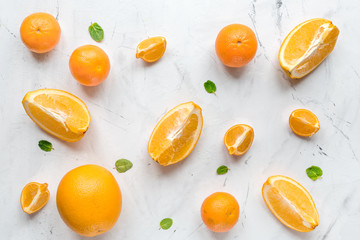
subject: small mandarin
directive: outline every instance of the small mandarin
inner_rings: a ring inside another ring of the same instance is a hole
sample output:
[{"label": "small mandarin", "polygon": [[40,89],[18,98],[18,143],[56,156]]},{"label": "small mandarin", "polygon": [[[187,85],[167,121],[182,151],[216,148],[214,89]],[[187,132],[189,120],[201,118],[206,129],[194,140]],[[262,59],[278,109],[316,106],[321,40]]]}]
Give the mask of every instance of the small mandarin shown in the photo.
[{"label": "small mandarin", "polygon": [[21,38],[26,47],[32,51],[36,53],[45,53],[51,51],[58,43],[60,38],[61,32],[60,26],[56,19],[51,15],[47,13],[40,12],[29,15],[25,18],[22,23],[20,28],[20,32]]},{"label": "small mandarin", "polygon": [[300,136],[306,137],[310,137],[314,135],[320,128],[320,124],[318,119],[315,114],[310,111],[306,109],[295,109],[290,115],[289,119],[289,123],[290,127],[294,133]]},{"label": "small mandarin", "polygon": [[226,232],[233,228],[237,222],[239,217],[239,205],[237,201],[231,194],[223,192],[216,192],[207,197],[204,201],[201,207],[201,216],[204,223],[209,229],[215,232]]},{"label": "small mandarin", "polygon": [[72,74],[75,79],[80,83],[86,86],[94,86],[98,85],[104,81],[107,77],[110,71],[110,61],[107,54],[100,48],[96,46],[92,45],[85,45],[79,47],[75,49],[70,58],[69,63],[69,67]]},{"label": "small mandarin", "polygon": [[241,67],[249,63],[254,57],[256,53],[257,49],[257,40],[254,32],[248,27],[244,25],[240,24],[230,24],[222,29],[219,33],[216,39],[215,45],[216,53],[221,62],[225,65],[229,67]]}]

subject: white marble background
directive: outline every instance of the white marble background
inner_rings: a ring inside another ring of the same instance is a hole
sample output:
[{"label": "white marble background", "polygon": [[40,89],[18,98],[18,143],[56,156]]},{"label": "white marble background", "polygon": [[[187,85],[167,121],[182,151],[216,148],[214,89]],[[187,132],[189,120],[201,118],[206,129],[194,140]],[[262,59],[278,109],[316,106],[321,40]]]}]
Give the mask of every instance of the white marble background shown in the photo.
[{"label": "white marble background", "polygon": [[[160,0],[109,0],[105,1],[85,0],[78,1],[2,0],[0,11],[0,152],[0,227],[1,239],[87,239],[73,233],[61,220],[56,208],[56,190],[61,177],[71,169],[87,163],[99,164],[111,170],[119,183],[123,196],[123,209],[118,222],[111,231],[93,239],[211,239],[358,239],[360,234],[360,79],[359,42],[360,3],[356,0],[282,0],[241,0],[213,1],[187,0],[182,1]],[[92,123],[85,137],[77,143],[66,143],[49,135],[37,127],[27,116],[22,108],[21,101],[26,92],[41,88],[58,88],[73,93],[86,102],[92,116]],[[331,20],[341,29],[338,42],[332,54],[312,74],[300,81],[290,81],[279,67],[277,55],[281,42],[288,32],[300,22],[314,17],[323,17]],[[154,125],[167,110],[185,101],[193,101],[202,107],[204,119],[203,133],[193,153],[181,163],[164,168],[151,160],[147,152],[147,142]],[[268,210],[261,197],[261,185],[270,175],[281,174],[292,177],[308,189],[316,202],[320,217],[320,225],[311,233],[298,233],[283,226]],[[214,49],[214,41],[220,29],[231,22],[249,25],[257,34],[259,45],[255,59],[246,67],[236,70],[225,68],[217,58]],[[68,68],[68,59],[73,49],[84,44],[96,44],[108,53],[112,66],[109,78],[98,87],[83,87],[73,79]],[[60,44],[51,53],[40,55],[33,54],[22,44],[19,33],[20,24],[27,15],[40,11],[48,12],[57,17],[62,29]],[[242,210],[238,224],[228,233],[216,234],[207,229],[200,218],[200,206],[205,197],[216,191],[225,191],[235,195]],[[223,135],[229,127],[238,123],[247,123],[255,128],[254,144],[246,155],[237,158],[229,156],[223,144]],[[19,204],[19,196],[24,185],[30,181],[47,182],[51,193],[50,201],[41,211],[31,216],[23,213]],[[299,138],[291,132],[287,123],[290,112],[297,108],[307,108],[314,112],[320,120],[321,130],[311,139]],[[135,50],[138,43],[148,36],[164,35],[168,41],[168,47],[162,59],[154,64],[147,64],[135,58]],[[93,42],[88,33],[89,22],[98,22],[105,31],[105,39],[100,43]],[[319,165],[324,171],[323,179],[314,182],[306,176],[305,169],[312,165]],[[113,166],[118,158],[128,158],[135,166],[124,174],[117,173]],[[55,150],[49,153],[42,152],[36,145],[41,138],[53,142]],[[202,84],[209,79],[214,81],[218,88],[216,96],[205,92]],[[170,231],[159,230],[159,221],[166,217],[173,217],[174,223]],[[216,176],[216,168],[223,164],[232,168],[227,175]]]}]

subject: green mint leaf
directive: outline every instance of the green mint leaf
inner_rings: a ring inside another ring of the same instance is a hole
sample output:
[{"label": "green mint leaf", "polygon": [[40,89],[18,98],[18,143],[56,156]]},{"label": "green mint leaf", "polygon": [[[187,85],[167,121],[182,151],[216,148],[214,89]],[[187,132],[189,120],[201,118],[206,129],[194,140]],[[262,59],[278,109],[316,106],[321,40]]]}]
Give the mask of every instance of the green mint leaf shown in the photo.
[{"label": "green mint leaf", "polygon": [[166,218],[162,220],[161,219],[160,226],[163,230],[167,230],[168,229],[172,226],[173,222],[174,221],[170,218]]},{"label": "green mint leaf", "polygon": [[96,42],[101,42],[99,41],[103,40],[104,36],[104,32],[100,25],[99,25],[96,23],[92,23],[89,27],[89,29],[88,29],[91,36],[93,40],[98,41]]},{"label": "green mint leaf", "polygon": [[209,93],[215,93],[216,91],[216,86],[214,82],[213,84],[213,82],[209,80],[204,83],[205,90]]},{"label": "green mint leaf", "polygon": [[321,168],[316,166],[312,166],[306,169],[306,174],[307,172],[308,177],[315,181],[316,180],[322,176],[323,174],[323,172]]},{"label": "green mint leaf", "polygon": [[115,165],[116,169],[119,173],[123,173],[127,171],[132,168],[133,165],[132,162],[126,159],[120,159],[116,161]]},{"label": "green mint leaf", "polygon": [[223,165],[221,166],[217,169],[217,173],[218,175],[222,175],[227,173],[229,169],[227,166]]},{"label": "green mint leaf", "polygon": [[48,141],[44,140],[40,140],[38,144],[38,145],[40,148],[41,149],[44,151],[49,152],[52,150],[53,150],[52,143],[51,143]]}]

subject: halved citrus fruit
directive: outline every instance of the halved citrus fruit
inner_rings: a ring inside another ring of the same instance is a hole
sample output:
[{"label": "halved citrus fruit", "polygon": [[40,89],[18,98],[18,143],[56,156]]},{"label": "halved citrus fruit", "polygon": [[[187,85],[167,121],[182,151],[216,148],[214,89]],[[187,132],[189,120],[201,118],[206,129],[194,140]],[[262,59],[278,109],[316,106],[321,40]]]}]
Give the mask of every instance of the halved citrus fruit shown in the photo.
[{"label": "halved citrus fruit", "polygon": [[277,175],[269,177],[263,186],[262,191],[263,199],[270,210],[283,224],[292,229],[301,232],[308,232],[313,230],[319,225],[319,216],[314,202],[311,196],[305,188],[289,177]]},{"label": "halved citrus fruit", "polygon": [[29,214],[31,214],[39,210],[45,206],[48,201],[50,197],[50,193],[48,189],[48,185],[47,183],[43,183],[43,184],[35,182],[31,182],[26,185],[23,189],[21,193],[20,201],[23,211]]},{"label": "halved citrus fruit", "polygon": [[140,58],[147,62],[154,62],[158,60],[162,57],[165,52],[167,43],[165,38],[160,36],[158,37],[152,37],[142,41],[137,47],[136,52],[136,58]]},{"label": "halved citrus fruit", "polygon": [[252,144],[254,137],[254,133],[253,128],[245,124],[239,124],[231,127],[225,134],[224,139],[224,143],[229,152],[230,155],[242,155],[248,151]]},{"label": "halved citrus fruit", "polygon": [[279,54],[279,62],[284,71],[292,78],[302,78],[313,70],[331,53],[335,46],[339,33],[339,29],[328,20],[320,18],[316,18],[304,22],[295,27],[287,36],[280,47]]},{"label": "halved citrus fruit", "polygon": [[65,91],[54,89],[40,89],[35,91],[31,91],[26,94],[22,102],[25,110],[29,117],[40,127],[47,132],[65,141],[74,142],[79,140],[83,137],[89,126],[91,117],[85,104],[77,97]]},{"label": "halved citrus fruit", "polygon": [[294,133],[300,136],[307,137],[309,137],[315,134],[320,128],[320,124],[318,119],[315,114],[308,110],[304,109],[295,109],[291,114],[289,118],[289,124]]},{"label": "halved citrus fruit", "polygon": [[164,166],[176,163],[184,159],[191,153],[199,139],[202,129],[203,124],[202,111],[200,107],[192,102],[188,102],[177,106],[164,115],[159,122],[158,122],[151,135],[148,146],[148,151],[150,155],[155,161]]}]

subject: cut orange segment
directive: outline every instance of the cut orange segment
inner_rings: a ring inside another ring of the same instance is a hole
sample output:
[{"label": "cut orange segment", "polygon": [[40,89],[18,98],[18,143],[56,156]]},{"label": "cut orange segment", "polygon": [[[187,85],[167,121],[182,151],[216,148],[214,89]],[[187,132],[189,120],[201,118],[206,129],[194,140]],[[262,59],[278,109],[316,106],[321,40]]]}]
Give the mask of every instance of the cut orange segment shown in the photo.
[{"label": "cut orange segment", "polygon": [[41,184],[36,182],[31,182],[26,185],[23,189],[21,193],[20,201],[23,211],[29,214],[36,212],[45,206],[48,201],[50,197],[50,193],[48,189],[48,184],[46,183]]},{"label": "cut orange segment", "polygon": [[253,128],[245,124],[239,124],[231,127],[225,134],[224,139],[224,143],[229,152],[230,155],[242,155],[248,151],[252,144],[254,137],[254,133]]},{"label": "cut orange segment", "polygon": [[80,99],[73,95],[62,90],[50,89],[42,89],[34,91],[28,92],[25,96],[22,102],[25,110],[29,117],[40,127],[47,132],[65,141],[74,142],[79,140],[83,137],[89,126],[90,122],[90,114],[85,104]]},{"label": "cut orange segment", "polygon": [[150,155],[155,161],[164,166],[176,163],[187,157],[192,151],[197,143],[201,133],[203,124],[202,111],[200,107],[192,102],[188,102],[177,106],[164,115],[159,122],[158,122],[151,135],[148,146],[148,151]]},{"label": "cut orange segment", "polygon": [[289,124],[294,133],[300,136],[306,137],[310,137],[316,133],[320,128],[320,124],[318,119],[315,114],[308,110],[304,109],[295,109],[291,114],[289,118]]},{"label": "cut orange segment", "polygon": [[320,18],[316,18],[304,22],[295,27],[287,36],[280,47],[279,54],[279,62],[284,71],[292,78],[301,78],[308,74],[312,71],[331,53],[335,46],[339,33],[339,29],[328,20]]},{"label": "cut orange segment", "polygon": [[278,175],[269,177],[263,186],[262,191],[263,198],[270,211],[286,226],[294,230],[302,232],[308,232],[313,230],[319,225],[319,216],[314,202],[311,196],[306,189],[294,180],[288,177]]},{"label": "cut orange segment", "polygon": [[152,37],[142,41],[137,47],[136,54],[136,58],[140,58],[147,62],[154,62],[158,60],[162,57],[165,52],[167,43],[165,38],[163,37]]}]

